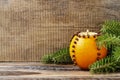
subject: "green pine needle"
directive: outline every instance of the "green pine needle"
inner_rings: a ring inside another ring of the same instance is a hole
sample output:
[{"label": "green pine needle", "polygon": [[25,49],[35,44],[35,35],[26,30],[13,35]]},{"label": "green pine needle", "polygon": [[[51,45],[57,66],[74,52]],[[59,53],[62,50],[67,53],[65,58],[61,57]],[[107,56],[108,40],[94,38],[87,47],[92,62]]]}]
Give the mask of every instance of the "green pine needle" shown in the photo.
[{"label": "green pine needle", "polygon": [[120,36],[114,36],[116,35],[105,33],[107,34],[104,34],[98,37],[97,43],[99,47],[100,47],[104,45],[105,45],[106,48],[110,48],[112,46],[110,45],[118,46],[119,45],[120,47]]},{"label": "green pine needle", "polygon": [[53,64],[72,64],[73,63],[70,56],[69,52],[69,48],[64,48],[60,50],[55,52],[56,53],[49,54],[42,57],[42,61],[43,63],[47,63],[48,65],[48,63]]},{"label": "green pine needle", "polygon": [[89,69],[90,67],[90,72],[93,73],[105,73],[116,72],[118,69],[120,65],[118,65],[118,62],[113,59],[115,58],[111,57],[107,57],[107,58],[102,59],[96,62],[91,65],[90,65]]},{"label": "green pine needle", "polygon": [[49,64],[54,63],[54,61],[52,59],[52,55],[50,54],[46,54],[48,55],[44,55],[41,59],[42,63]]},{"label": "green pine needle", "polygon": [[120,47],[116,47],[115,50],[114,52],[113,50],[114,57],[116,61],[120,62]]},{"label": "green pine needle", "polygon": [[109,56],[92,64],[91,64],[89,68],[90,70],[90,72],[95,73],[105,73],[116,72],[120,72],[120,22],[116,21],[106,21],[102,26],[102,27],[101,31],[102,35],[98,37],[97,43],[99,47],[103,46],[104,44],[105,46],[108,50],[108,54]]},{"label": "green pine needle", "polygon": [[111,20],[109,21],[104,21],[106,22],[102,25],[102,29],[100,31],[104,34],[108,33],[109,34],[115,35],[116,36],[120,36],[120,22],[119,21]]}]

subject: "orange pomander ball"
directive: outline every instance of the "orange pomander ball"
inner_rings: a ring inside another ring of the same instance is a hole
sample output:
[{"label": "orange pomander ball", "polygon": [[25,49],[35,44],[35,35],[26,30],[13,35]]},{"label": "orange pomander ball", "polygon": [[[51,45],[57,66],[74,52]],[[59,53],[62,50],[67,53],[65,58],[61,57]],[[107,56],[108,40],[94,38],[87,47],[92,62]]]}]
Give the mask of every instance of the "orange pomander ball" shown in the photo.
[{"label": "orange pomander ball", "polygon": [[96,44],[97,34],[97,33],[86,31],[88,32],[82,32],[75,35],[74,36],[71,41],[70,46],[70,55],[74,64],[78,66],[82,69],[88,69],[89,65],[100,59],[101,59],[107,56],[107,49],[104,47],[98,48]]}]

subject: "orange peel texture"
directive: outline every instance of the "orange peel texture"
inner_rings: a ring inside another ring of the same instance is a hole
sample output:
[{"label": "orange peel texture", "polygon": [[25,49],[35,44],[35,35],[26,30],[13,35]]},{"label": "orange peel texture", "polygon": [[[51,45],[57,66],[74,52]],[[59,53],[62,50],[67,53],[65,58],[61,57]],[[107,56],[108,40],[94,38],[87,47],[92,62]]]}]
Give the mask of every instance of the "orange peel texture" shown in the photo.
[{"label": "orange peel texture", "polygon": [[80,34],[74,35],[74,36],[71,41],[70,46],[70,50],[69,48],[70,52],[70,55],[74,64],[78,66],[82,69],[88,69],[89,65],[95,62],[96,61],[101,59],[107,56],[107,49],[104,47],[99,48],[97,47],[96,42],[97,35],[91,32],[92,33],[87,34],[89,33],[85,34],[86,33]]}]

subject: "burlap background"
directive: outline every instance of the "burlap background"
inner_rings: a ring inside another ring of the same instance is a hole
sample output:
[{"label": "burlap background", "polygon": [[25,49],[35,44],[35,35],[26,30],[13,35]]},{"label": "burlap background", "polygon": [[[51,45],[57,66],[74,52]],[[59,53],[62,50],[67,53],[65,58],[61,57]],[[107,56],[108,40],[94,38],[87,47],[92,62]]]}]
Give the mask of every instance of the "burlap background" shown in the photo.
[{"label": "burlap background", "polygon": [[100,24],[106,20],[114,19],[119,21],[120,17],[120,0],[0,0],[0,61],[40,61],[41,56],[48,53],[51,53],[64,47],[68,47],[71,39],[72,35],[79,31],[86,31],[87,28],[88,30],[98,32],[100,28],[99,24]]}]

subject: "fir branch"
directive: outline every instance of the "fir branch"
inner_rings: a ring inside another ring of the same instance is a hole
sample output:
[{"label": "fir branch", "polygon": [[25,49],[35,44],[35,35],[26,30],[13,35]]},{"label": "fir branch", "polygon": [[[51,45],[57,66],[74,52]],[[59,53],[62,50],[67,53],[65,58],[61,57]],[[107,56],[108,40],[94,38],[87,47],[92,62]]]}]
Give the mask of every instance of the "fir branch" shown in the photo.
[{"label": "fir branch", "polygon": [[109,21],[104,21],[106,22],[102,25],[102,29],[100,31],[104,34],[109,33],[107,34],[112,34],[116,36],[120,36],[120,22],[118,21],[111,20]]},{"label": "fir branch", "polygon": [[52,59],[53,54],[52,56],[52,54],[48,54],[43,56],[42,57],[41,59],[42,63],[49,64],[55,63],[54,62]]},{"label": "fir branch", "polygon": [[104,45],[105,45],[106,48],[111,48],[111,44],[113,46],[120,46],[120,36],[114,36],[116,35],[105,33],[107,34],[104,34],[98,37],[97,41],[97,45],[100,47]]},{"label": "fir branch", "polygon": [[115,59],[111,56],[108,57],[103,59],[102,59],[96,62],[91,65],[90,65],[89,69],[90,67],[90,72],[93,73],[105,73],[116,72],[120,65],[118,65],[118,62],[114,60]]},{"label": "fir branch", "polygon": [[71,58],[69,54],[69,49],[62,49],[64,50],[60,50],[59,54],[57,54],[57,55],[53,57],[53,60],[55,64],[72,64],[72,62]]},{"label": "fir branch", "polygon": [[115,50],[114,52],[113,50],[113,54],[116,61],[120,62],[120,47],[116,47]]},{"label": "fir branch", "polygon": [[54,53],[49,54],[42,57],[42,62],[44,63],[57,64],[72,64],[73,63],[70,56],[69,52],[69,48],[62,48],[64,49],[59,49],[61,50],[57,51]]},{"label": "fir branch", "polygon": [[116,21],[106,21],[103,25],[101,31],[102,35],[98,37],[97,44],[99,47],[102,47],[104,44],[105,46],[108,50],[108,52],[110,55],[108,57],[98,61],[90,65],[90,67],[89,67],[91,72],[94,73],[106,73],[115,72],[119,72],[120,70],[120,22]]}]

